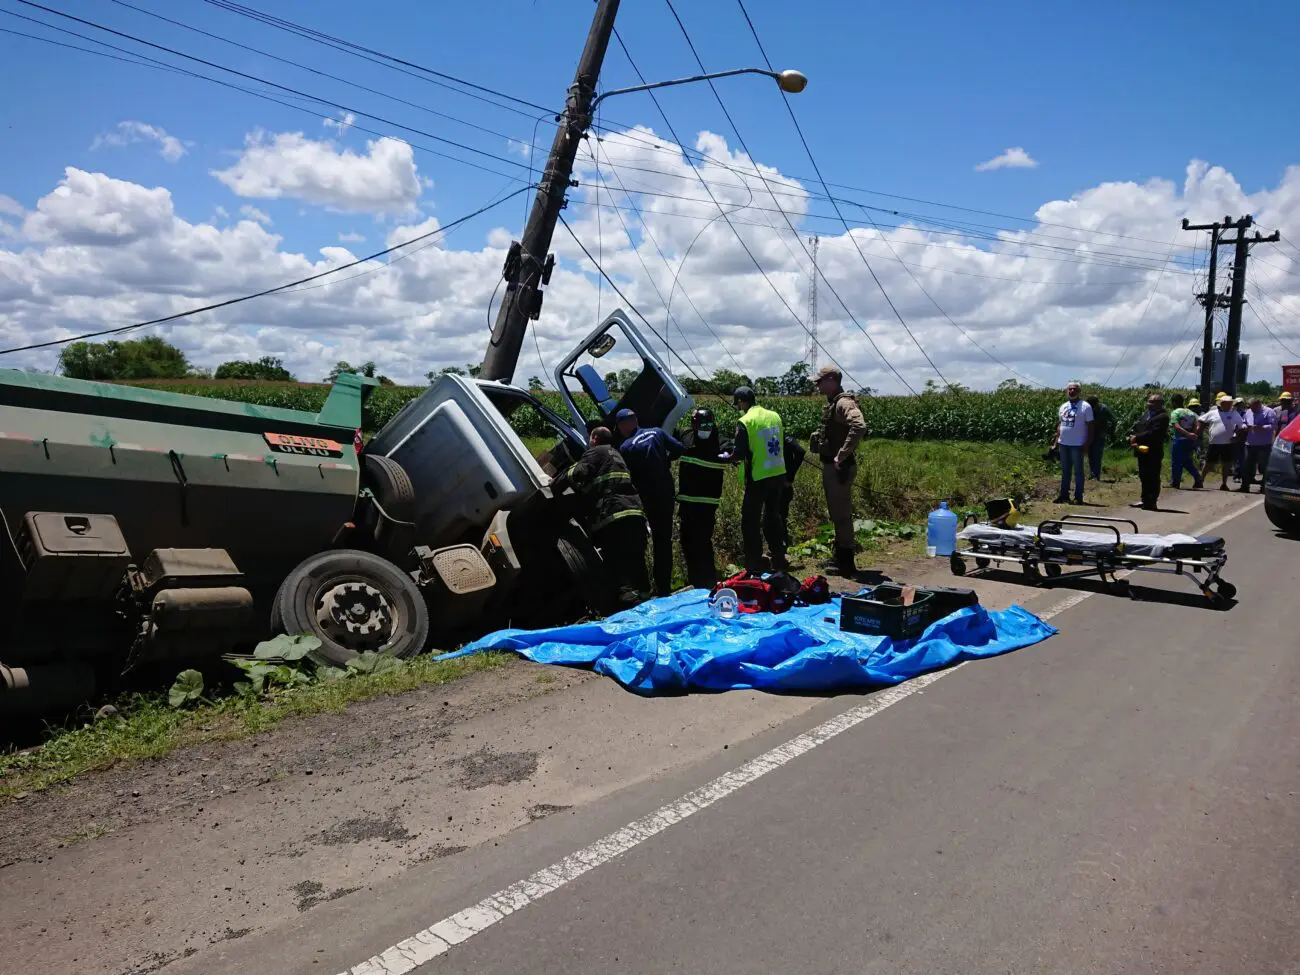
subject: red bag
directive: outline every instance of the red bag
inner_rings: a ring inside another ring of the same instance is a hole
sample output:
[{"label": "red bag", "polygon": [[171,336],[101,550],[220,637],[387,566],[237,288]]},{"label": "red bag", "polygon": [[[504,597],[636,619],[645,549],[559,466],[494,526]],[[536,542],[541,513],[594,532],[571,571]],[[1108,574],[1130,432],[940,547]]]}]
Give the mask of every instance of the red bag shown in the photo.
[{"label": "red bag", "polygon": [[759,577],[746,571],[738,574],[717,584],[711,592],[715,594],[723,589],[730,589],[737,594],[739,613],[753,613],[769,611],[771,607],[771,587]]},{"label": "red bag", "polygon": [[800,603],[806,605],[824,604],[830,601],[831,595],[827,579],[822,574],[805,578],[800,587],[797,598]]}]

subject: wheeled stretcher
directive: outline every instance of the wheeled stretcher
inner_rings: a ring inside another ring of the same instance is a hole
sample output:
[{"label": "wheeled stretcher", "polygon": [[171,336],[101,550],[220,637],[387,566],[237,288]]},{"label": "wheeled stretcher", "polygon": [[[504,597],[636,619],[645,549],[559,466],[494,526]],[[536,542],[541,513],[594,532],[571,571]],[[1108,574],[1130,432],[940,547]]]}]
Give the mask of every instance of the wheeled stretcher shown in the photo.
[{"label": "wheeled stretcher", "polygon": [[1136,570],[1166,572],[1188,577],[1208,599],[1219,602],[1234,598],[1236,587],[1219,578],[1227,559],[1224,540],[1219,536],[1157,535],[1140,533],[1135,521],[1084,515],[1067,515],[1038,525],[1010,528],[979,522],[966,524],[958,533],[958,547],[949,560],[953,574],[961,576],[967,573],[967,559],[973,559],[978,570],[997,565],[1018,564],[1029,578],[1040,582],[1045,574],[1050,579],[1095,576],[1115,587],[1119,583],[1115,573]]}]

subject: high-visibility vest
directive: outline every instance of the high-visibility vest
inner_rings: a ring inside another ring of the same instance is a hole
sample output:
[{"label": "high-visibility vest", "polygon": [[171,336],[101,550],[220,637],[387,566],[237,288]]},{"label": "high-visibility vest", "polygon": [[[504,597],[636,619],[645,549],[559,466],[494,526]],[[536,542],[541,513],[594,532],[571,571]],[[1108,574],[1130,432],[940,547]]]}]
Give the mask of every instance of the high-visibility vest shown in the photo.
[{"label": "high-visibility vest", "polygon": [[[758,481],[784,475],[785,471],[782,422],[780,416],[773,411],[754,405],[739,420],[748,437],[749,456],[744,466],[749,470],[751,480]],[[743,484],[745,480],[745,469],[739,472]]]}]

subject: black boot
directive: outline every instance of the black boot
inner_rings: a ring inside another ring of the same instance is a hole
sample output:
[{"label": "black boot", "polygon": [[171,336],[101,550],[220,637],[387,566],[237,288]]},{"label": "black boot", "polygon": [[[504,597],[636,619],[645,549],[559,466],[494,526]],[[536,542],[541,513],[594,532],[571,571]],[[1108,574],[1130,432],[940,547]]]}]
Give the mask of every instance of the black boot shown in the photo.
[{"label": "black boot", "polygon": [[850,578],[856,577],[857,571],[854,548],[841,548],[836,550],[835,557],[835,573],[840,576]]}]

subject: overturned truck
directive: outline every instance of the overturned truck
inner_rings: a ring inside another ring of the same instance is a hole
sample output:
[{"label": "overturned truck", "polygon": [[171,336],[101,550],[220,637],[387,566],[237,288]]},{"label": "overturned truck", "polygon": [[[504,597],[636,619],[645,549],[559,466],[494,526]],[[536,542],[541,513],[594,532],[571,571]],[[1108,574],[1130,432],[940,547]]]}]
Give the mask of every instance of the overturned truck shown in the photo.
[{"label": "overturned truck", "polygon": [[[572,497],[553,493],[550,481],[581,454],[588,425],[630,405],[648,425],[673,426],[691,407],[691,399],[626,316],[615,311],[552,374],[570,415],[561,417],[518,386],[447,375],[410,403],[362,447],[363,410],[375,380],[341,374],[318,414],[0,369],[0,576],[12,599],[0,629],[0,718],[66,708],[117,686],[122,677],[148,668],[168,670],[244,648],[275,633],[309,633],[321,639],[323,653],[338,664],[365,650],[404,656],[495,626],[546,622],[600,607],[608,597],[599,554],[573,518]],[[611,394],[596,366],[634,377],[620,397]]]}]

